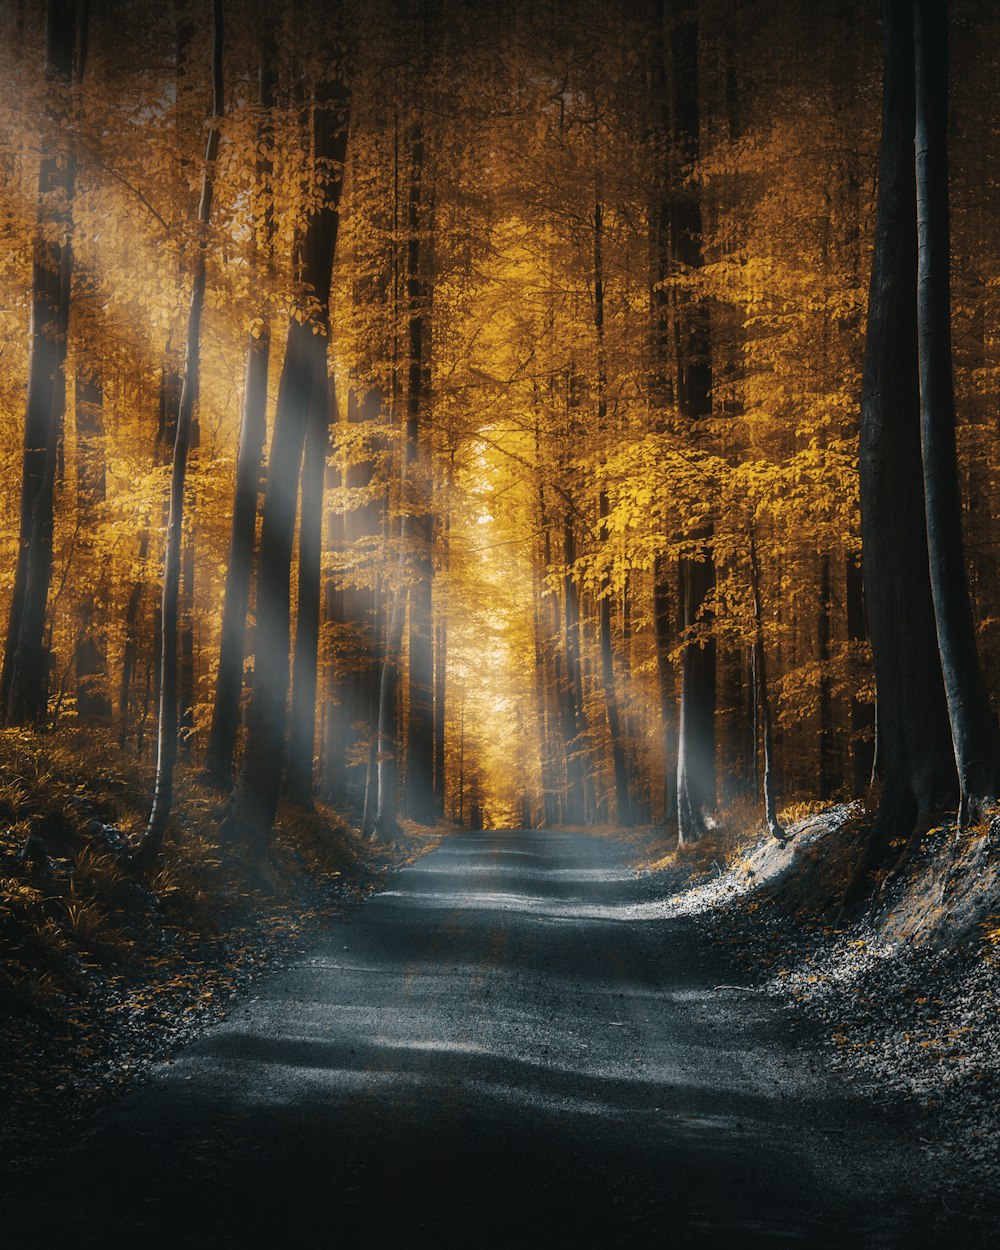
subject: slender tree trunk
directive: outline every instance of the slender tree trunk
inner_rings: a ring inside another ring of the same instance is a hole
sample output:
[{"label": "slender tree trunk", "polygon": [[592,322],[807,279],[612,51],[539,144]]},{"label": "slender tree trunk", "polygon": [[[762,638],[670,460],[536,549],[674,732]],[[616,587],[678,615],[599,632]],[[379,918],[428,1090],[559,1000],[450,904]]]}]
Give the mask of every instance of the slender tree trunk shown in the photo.
[{"label": "slender tree trunk", "polygon": [[411,179],[408,205],[407,290],[409,351],[406,446],[407,478],[414,511],[404,521],[404,532],[412,542],[412,581],[409,597],[408,711],[406,733],[406,776],[404,807],[407,815],[421,824],[434,824],[435,814],[434,784],[433,629],[433,521],[430,508],[430,472],[427,421],[430,286],[424,275],[430,266],[421,246],[421,235],[427,228],[426,195],[424,189],[424,146],[421,128],[415,127],[411,145]]},{"label": "slender tree trunk", "polygon": [[[856,799],[871,785],[872,779],[874,753],[874,705],[863,702],[855,696],[851,700],[851,747],[853,795]],[[847,603],[847,625],[849,640],[856,645],[863,643],[867,638],[862,573],[860,559],[852,554],[847,557],[845,576]]]},{"label": "slender tree trunk", "polygon": [[[230,790],[244,672],[246,623],[251,585],[261,464],[266,433],[266,410],[271,338],[269,319],[265,315],[260,326],[248,337],[242,420],[238,447],[236,479],[221,629],[219,665],[205,764],[206,778],[219,789]],[[257,131],[258,149],[257,176],[261,186],[269,186],[272,170],[268,152],[271,136],[270,111],[274,107],[273,36],[270,14],[266,9],[260,19],[261,37],[258,73],[258,101],[262,115]],[[272,203],[268,196],[261,223],[265,255],[269,256],[273,231]]]},{"label": "slender tree trunk", "polygon": [[404,591],[398,587],[394,593],[388,625],[379,693],[377,776],[377,807],[373,829],[377,836],[384,839],[391,838],[398,830],[397,806],[398,802],[398,749],[399,689],[406,607]]},{"label": "slender tree trunk", "polygon": [[[103,442],[103,392],[100,373],[96,364],[90,364],[87,375],[77,374],[75,408],[77,448],[77,507],[83,529],[80,540],[92,564],[93,554],[90,532],[96,520],[96,510],[104,502],[106,493],[106,471]],[[79,642],[76,649],[75,670],[77,689],[77,714],[81,721],[110,722],[112,707],[106,692],[107,664],[106,642],[103,625],[97,622],[98,606],[90,596],[80,604],[78,620]]]},{"label": "slender tree trunk", "polygon": [[[715,741],[716,651],[714,639],[689,640],[683,650],[678,746],[678,840],[682,845],[696,840],[706,831],[706,818],[716,805]],[[671,34],[671,59],[674,85],[673,134],[676,157],[675,186],[669,203],[671,253],[675,262],[691,273],[702,266],[702,212],[698,190],[681,184],[689,178],[700,152],[700,116],[698,59],[699,35],[697,22],[684,21]],[[677,364],[677,405],[680,416],[694,423],[711,413],[712,378],[708,314],[705,308],[681,288],[675,298],[674,329]],[[693,630],[706,622],[705,603],[715,584],[710,525],[686,536],[698,552],[680,559],[681,630],[690,636]]]},{"label": "slender tree trunk", "polygon": [[[72,261],[72,242],[54,242],[52,225],[70,234],[76,171],[75,152],[45,152],[40,163],[38,189],[39,228],[34,244],[27,391],[23,448],[19,544],[0,682],[0,710],[8,723],[19,724],[43,719],[47,708],[49,657],[43,639],[52,561],[53,503],[57,460],[65,402],[65,367]],[[46,13],[46,78],[55,97],[64,96],[73,85],[78,5],[72,0],[49,0]],[[53,130],[66,124],[62,101],[50,105],[48,121]],[[85,33],[75,79],[80,82],[83,66]]]},{"label": "slender tree trunk", "polygon": [[314,370],[315,383],[310,402],[301,479],[297,613],[292,681],[291,720],[286,788],[290,797],[304,808],[312,805],[317,695],[323,523],[323,499],[329,441],[331,394],[325,338],[317,338],[318,350]]},{"label": "slender tree trunk", "polygon": [[567,512],[563,519],[563,556],[567,572],[563,579],[563,648],[565,660],[565,696],[564,727],[567,757],[567,790],[566,819],[573,824],[582,823],[586,817],[586,788],[587,778],[585,753],[587,729],[583,704],[583,698],[579,592],[573,576],[569,571],[575,563],[576,555],[575,535],[571,515]]},{"label": "slender tree trunk", "polygon": [[1000,793],[1000,736],[990,705],[979,659],[962,535],[962,510],[956,447],[951,332],[949,188],[947,141],[948,105],[948,0],[914,0],[916,125],[915,148],[918,249],[917,317],[919,342],[920,421],[929,569],[940,655],[960,790],[959,827],[975,822]]},{"label": "slender tree trunk", "polygon": [[763,783],[765,807],[765,817],[768,831],[774,838],[784,841],[786,834],[777,817],[777,808],[772,726],[772,713],[767,676],[766,653],[760,583],[760,570],[755,537],[751,530],[750,541],[750,561],[751,583],[754,617],[754,666],[758,699],[762,720],[763,754]]},{"label": "slender tree trunk", "polygon": [[884,861],[891,840],[912,831],[919,817],[950,806],[956,795],[956,779],[930,590],[920,448],[916,307],[917,252],[913,142],[915,118],[911,0],[883,0],[885,62],[879,179],[861,404],[860,457],[860,493],[864,588],[878,699],[878,741],[884,778],[879,811],[844,897],[845,906],[859,901],[870,889],[870,873]]},{"label": "slender tree trunk", "polygon": [[[436,813],[443,817],[445,810],[446,776],[446,724],[448,621],[448,606],[440,587],[439,581],[435,594],[435,612],[436,618],[434,660],[434,790]],[[446,571],[449,557],[450,499],[452,487],[452,470],[449,466],[439,545],[443,567]]]},{"label": "slender tree trunk", "polygon": [[832,578],[830,555],[824,551],[820,561],[819,621],[818,636],[818,656],[820,668],[819,702],[819,796],[821,800],[829,799],[837,787],[837,780],[834,775],[834,734],[832,684],[830,668],[831,654]]},{"label": "slender tree trunk", "polygon": [[[126,607],[125,622],[125,635],[119,693],[119,745],[124,748],[128,738],[132,683],[135,676],[139,644],[139,616],[146,585],[145,576],[141,575],[133,584]],[[149,546],[149,526],[145,525],[140,536],[138,561],[141,568],[145,569]]]},{"label": "slender tree trunk", "polygon": [[343,82],[318,85],[313,110],[313,148],[320,177],[325,180],[323,203],[309,216],[301,249],[301,279],[311,289],[318,308],[315,322],[290,317],[285,357],[279,387],[262,518],[257,597],[257,621],[253,691],[249,710],[246,746],[226,828],[262,859],[277,809],[287,754],[288,694],[290,671],[290,581],[299,477],[313,388],[326,386],[325,355],[315,348],[316,337],[328,338],[331,279],[338,232],[343,163],[346,155],[349,96]]},{"label": "slender tree trunk", "polygon": [[184,515],[184,490],[189,447],[200,382],[200,336],[206,284],[207,233],[211,215],[214,167],[218,151],[223,105],[222,55],[223,51],[223,0],[213,0],[212,83],[212,107],[198,213],[199,243],[193,270],[183,380],[178,412],[171,472],[171,482],[161,612],[161,656],[156,775],[153,802],[149,821],[139,847],[139,857],[148,862],[154,861],[162,846],[172,805],[174,769],[177,755],[178,709],[178,614]]},{"label": "slender tree trunk", "polygon": [[[610,579],[606,573],[602,577],[599,607],[599,629],[602,681],[615,780],[616,820],[621,827],[631,824],[631,804],[628,767],[617,692],[611,624],[611,600]],[[599,193],[595,198],[593,221],[593,252],[594,320],[597,362],[597,429],[604,432],[607,421],[607,372],[604,337],[604,315],[603,206]],[[601,535],[604,545],[608,544],[607,518],[609,506],[606,493],[602,491],[599,497],[599,510]]]}]

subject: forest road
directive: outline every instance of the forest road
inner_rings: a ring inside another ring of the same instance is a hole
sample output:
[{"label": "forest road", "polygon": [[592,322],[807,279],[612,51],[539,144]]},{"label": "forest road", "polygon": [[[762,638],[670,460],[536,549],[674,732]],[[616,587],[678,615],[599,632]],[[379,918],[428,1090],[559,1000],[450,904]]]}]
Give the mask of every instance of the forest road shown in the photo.
[{"label": "forest road", "polygon": [[766,996],[722,987],[741,981],[692,921],[645,897],[618,843],[582,833],[509,831],[454,836],[331,930],[328,943],[260,983],[253,997],[120,1101],[60,1161],[22,1229],[10,1207],[0,1217],[7,1246],[198,1247],[519,1247],[845,1247],[963,1245],[940,1211],[894,1188],[912,1172],[913,1149],[904,1123],[827,1073]]}]

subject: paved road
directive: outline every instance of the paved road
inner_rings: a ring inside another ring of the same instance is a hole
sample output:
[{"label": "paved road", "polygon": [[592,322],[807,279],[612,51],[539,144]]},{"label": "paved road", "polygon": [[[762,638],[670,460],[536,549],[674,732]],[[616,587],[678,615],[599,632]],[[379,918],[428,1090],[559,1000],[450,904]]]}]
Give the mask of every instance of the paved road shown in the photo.
[{"label": "paved road", "polygon": [[[930,1223],[892,1188],[907,1171],[906,1137],[832,1079],[817,1074],[810,1052],[789,1045],[786,1026],[761,996],[714,988],[735,979],[688,921],[643,900],[616,844],[568,833],[508,832],[455,836],[332,930],[329,944],[259,986],[257,995],[112,1109],[60,1167],[18,1248],[86,1245],[296,1247],[599,1247],[916,1246],[932,1239]],[[16,1229],[17,1214],[7,1210],[2,1226]]]}]

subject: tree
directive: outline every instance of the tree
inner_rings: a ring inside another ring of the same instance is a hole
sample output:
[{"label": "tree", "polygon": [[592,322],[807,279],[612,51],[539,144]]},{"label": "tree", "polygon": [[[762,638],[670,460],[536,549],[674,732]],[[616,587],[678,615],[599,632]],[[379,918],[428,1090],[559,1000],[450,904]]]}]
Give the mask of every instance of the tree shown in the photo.
[{"label": "tree", "polygon": [[[271,342],[270,319],[266,314],[248,335],[242,422],[240,431],[234,499],[221,630],[218,674],[205,765],[206,775],[215,786],[228,791],[231,787],[236,735],[243,682],[245,631],[251,584],[261,464],[266,432],[267,388]],[[258,74],[258,102],[261,114],[256,128],[257,148],[256,175],[258,197],[264,202],[259,215],[264,257],[269,259],[274,230],[273,197],[269,184],[273,170],[269,150],[271,139],[270,111],[275,105],[274,44],[271,13],[266,7],[259,17],[260,35]]]},{"label": "tree", "polygon": [[227,821],[231,837],[247,844],[258,857],[266,855],[266,841],[276,814],[287,757],[288,698],[290,663],[290,580],[300,468],[314,391],[326,391],[326,345],[329,334],[329,305],[348,137],[350,91],[341,64],[338,77],[317,83],[311,110],[314,177],[318,193],[308,215],[301,244],[301,280],[310,302],[290,318],[274,422],[262,516],[257,588],[257,614],[253,686],[244,754]]},{"label": "tree", "polygon": [[913,0],[915,76],[915,165],[918,254],[917,287],[917,331],[919,339],[920,427],[929,570],[940,657],[959,784],[959,827],[975,823],[1000,793],[1000,732],[990,706],[980,661],[970,598],[962,529],[962,510],[955,431],[955,404],[952,369],[948,141],[948,6],[945,0]]},{"label": "tree", "polygon": [[73,84],[81,82],[86,54],[86,9],[84,5],[78,46],[78,15],[75,0],[49,0],[46,11],[46,52],[45,73],[50,95],[48,126],[38,178],[39,225],[34,246],[28,379],[23,448],[19,544],[0,682],[0,710],[8,723],[18,724],[41,720],[47,711],[50,660],[44,645],[45,616],[52,570],[53,504],[59,443],[66,402],[65,362],[73,262],[71,231],[77,164],[74,148],[60,150],[55,132],[68,123],[67,108]]},{"label": "tree", "polygon": [[193,267],[182,386],[178,406],[171,470],[169,508],[161,606],[161,659],[155,791],[149,821],[137,852],[147,862],[154,860],[161,850],[172,805],[174,772],[177,754],[178,708],[178,618],[181,560],[184,526],[185,482],[194,414],[198,400],[201,360],[201,324],[206,292],[208,235],[212,207],[214,168],[219,148],[223,110],[223,0],[213,0],[212,81],[212,101],[197,217],[198,241]]},{"label": "tree", "polygon": [[878,701],[878,729],[883,778],[879,810],[844,900],[851,904],[868,889],[869,874],[884,858],[890,840],[913,830],[918,818],[948,807],[955,797],[955,776],[930,587],[921,463],[916,313],[917,239],[913,140],[915,123],[912,0],[883,0],[884,69],[882,134],[861,407],[860,452],[860,493],[864,585]]},{"label": "tree", "polygon": [[[714,637],[695,636],[708,610],[708,601],[715,584],[715,572],[710,550],[711,528],[710,522],[689,533],[687,550],[679,562],[681,626],[686,643],[682,657],[677,772],[678,840],[682,845],[696,840],[706,831],[705,818],[716,805],[715,745],[716,679],[716,646]],[[671,61],[674,84],[673,138],[679,159],[670,209],[671,256],[688,279],[702,266],[702,211],[697,188],[690,183],[699,154],[700,122],[697,21],[682,21],[671,35]],[[677,357],[677,406],[681,417],[694,423],[711,414],[712,369],[707,309],[682,288],[678,293],[674,316]]]}]

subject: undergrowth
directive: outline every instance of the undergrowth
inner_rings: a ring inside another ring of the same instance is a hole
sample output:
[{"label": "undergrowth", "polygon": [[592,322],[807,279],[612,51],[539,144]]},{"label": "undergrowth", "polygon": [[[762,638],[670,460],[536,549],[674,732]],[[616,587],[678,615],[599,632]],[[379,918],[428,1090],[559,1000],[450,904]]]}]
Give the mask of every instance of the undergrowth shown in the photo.
[{"label": "undergrowth", "polygon": [[16,1163],[30,1157],[32,1142],[45,1125],[129,1078],[138,1067],[169,1052],[200,1024],[215,1017],[264,967],[294,952],[311,930],[374,890],[387,873],[434,845],[440,834],[404,835],[394,847],[374,846],[362,837],[347,815],[318,802],[313,811],[282,803],[271,843],[271,868],[266,885],[240,853],[218,836],[225,803],[190,769],[178,769],[174,811],[163,854],[145,875],[134,868],[131,855],[148,815],[152,767],[123,753],[109,736],[91,730],[40,735],[10,730],[0,732],[0,1059],[9,1082],[0,1098],[0,1144]]}]

